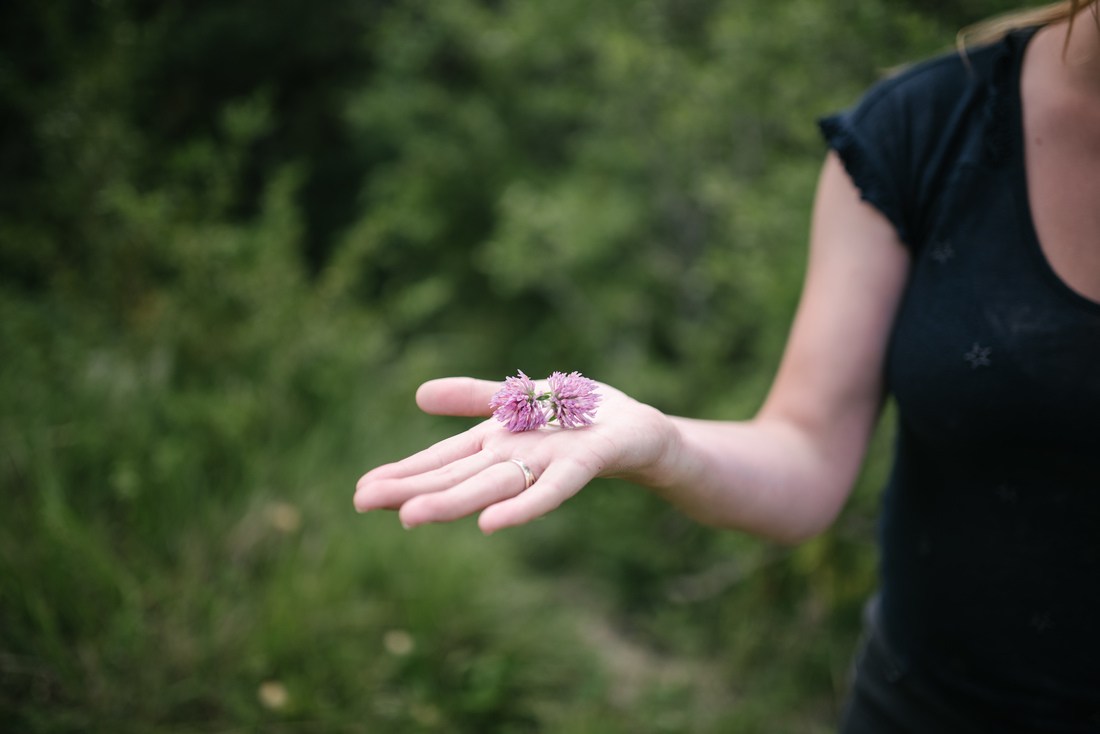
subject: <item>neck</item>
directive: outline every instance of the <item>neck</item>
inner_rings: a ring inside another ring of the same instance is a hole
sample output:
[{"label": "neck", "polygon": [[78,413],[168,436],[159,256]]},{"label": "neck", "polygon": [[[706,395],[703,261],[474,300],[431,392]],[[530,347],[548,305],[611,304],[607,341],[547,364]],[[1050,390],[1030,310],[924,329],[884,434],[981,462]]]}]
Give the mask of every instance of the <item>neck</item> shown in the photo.
[{"label": "neck", "polygon": [[1077,14],[1071,29],[1069,22],[1062,22],[1050,27],[1050,31],[1064,51],[1062,62],[1064,79],[1079,91],[1100,96],[1100,21],[1096,14],[1098,5],[1094,4]]}]

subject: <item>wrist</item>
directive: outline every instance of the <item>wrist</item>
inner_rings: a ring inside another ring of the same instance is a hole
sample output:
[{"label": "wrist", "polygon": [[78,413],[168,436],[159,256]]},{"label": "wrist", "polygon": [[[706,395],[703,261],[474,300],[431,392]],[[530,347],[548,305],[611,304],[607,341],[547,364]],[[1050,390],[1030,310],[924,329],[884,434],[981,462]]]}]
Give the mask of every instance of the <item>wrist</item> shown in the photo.
[{"label": "wrist", "polygon": [[684,438],[676,419],[663,413],[655,408],[647,406],[648,410],[652,411],[651,419],[643,422],[645,431],[650,435],[639,443],[649,449],[639,456],[638,466],[621,474],[620,478],[656,490],[659,494],[683,482],[681,466],[681,459],[684,449]]}]

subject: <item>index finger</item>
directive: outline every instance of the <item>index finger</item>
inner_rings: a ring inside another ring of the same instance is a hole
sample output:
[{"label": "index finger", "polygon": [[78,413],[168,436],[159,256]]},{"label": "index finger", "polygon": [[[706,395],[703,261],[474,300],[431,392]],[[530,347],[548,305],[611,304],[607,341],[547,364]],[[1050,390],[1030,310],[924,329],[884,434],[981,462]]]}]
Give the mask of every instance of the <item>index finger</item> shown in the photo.
[{"label": "index finger", "polygon": [[467,431],[443,440],[402,460],[378,467],[368,472],[360,478],[357,484],[357,492],[373,481],[383,479],[391,479],[407,477],[438,469],[457,460],[473,455],[481,450],[482,432],[479,425]]}]

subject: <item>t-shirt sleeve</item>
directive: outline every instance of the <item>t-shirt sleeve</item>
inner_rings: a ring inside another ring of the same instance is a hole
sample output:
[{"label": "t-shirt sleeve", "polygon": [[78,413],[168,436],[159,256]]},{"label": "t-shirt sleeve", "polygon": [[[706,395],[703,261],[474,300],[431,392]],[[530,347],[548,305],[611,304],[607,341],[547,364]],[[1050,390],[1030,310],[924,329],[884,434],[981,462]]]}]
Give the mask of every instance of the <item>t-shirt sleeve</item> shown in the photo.
[{"label": "t-shirt sleeve", "polygon": [[893,224],[901,241],[912,250],[919,249],[932,204],[945,172],[952,164],[945,157],[949,152],[953,121],[957,119],[958,106],[967,89],[966,74],[959,60],[946,57],[921,64],[876,84],[849,110],[823,118],[817,122],[829,147],[837,153],[864,200],[874,206]]},{"label": "t-shirt sleeve", "polygon": [[876,86],[856,106],[846,111],[819,119],[818,125],[829,147],[837,154],[863,199],[879,210],[893,225],[902,241],[912,248],[912,235],[904,205],[906,198],[904,182],[908,165],[904,135],[904,122],[885,90]]}]

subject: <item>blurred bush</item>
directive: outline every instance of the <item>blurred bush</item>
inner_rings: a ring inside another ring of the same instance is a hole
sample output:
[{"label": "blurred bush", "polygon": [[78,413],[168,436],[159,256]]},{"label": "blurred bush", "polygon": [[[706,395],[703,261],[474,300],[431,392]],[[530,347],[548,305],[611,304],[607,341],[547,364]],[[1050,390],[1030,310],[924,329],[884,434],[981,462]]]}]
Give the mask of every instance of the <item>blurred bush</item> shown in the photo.
[{"label": "blurred bush", "polygon": [[957,26],[1004,7],[1002,2],[655,0],[538,3],[530,0],[333,0],[320,6],[288,2],[67,1],[0,5],[0,446],[0,728],[26,732],[203,730],[400,731],[827,731],[835,715],[862,600],[874,585],[873,518],[888,436],[881,437],[852,503],[834,531],[796,550],[695,527],[636,488],[601,481],[549,519],[486,541],[467,523],[404,534],[384,517],[354,518],[348,497],[357,474],[464,425],[415,415],[410,396],[420,380],[452,372],[488,377],[576,368],[672,412],[719,417],[750,416],[764,392],[797,297],[812,188],[823,151],[812,119],[851,102],[884,68],[949,46]]}]

